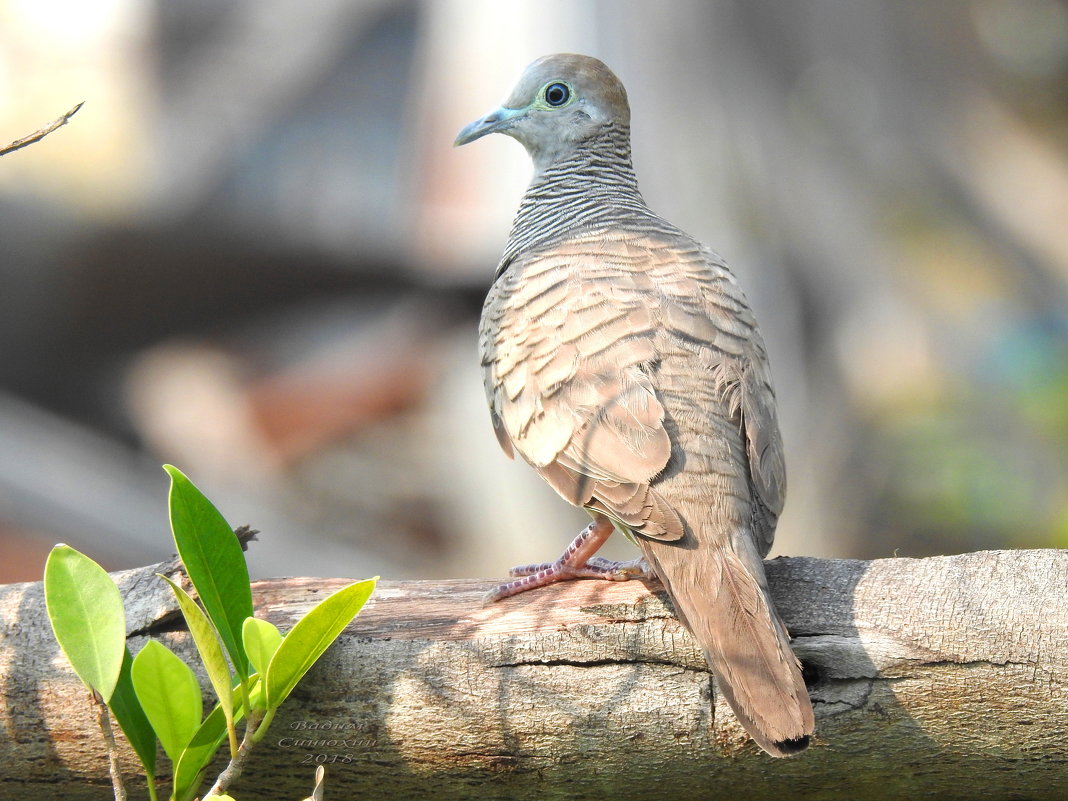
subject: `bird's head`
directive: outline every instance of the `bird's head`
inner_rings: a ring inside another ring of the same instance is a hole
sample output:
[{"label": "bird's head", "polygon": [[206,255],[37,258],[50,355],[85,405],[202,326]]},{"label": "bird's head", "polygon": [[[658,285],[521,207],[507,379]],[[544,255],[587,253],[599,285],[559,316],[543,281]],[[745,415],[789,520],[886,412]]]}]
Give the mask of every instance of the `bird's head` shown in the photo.
[{"label": "bird's head", "polygon": [[571,152],[612,124],[625,129],[629,125],[630,113],[625,88],[604,63],[589,56],[570,54],[557,54],[540,58],[527,67],[510,96],[502,106],[464,127],[455,140],[455,146],[467,144],[490,133],[505,133],[524,145],[539,171]]}]

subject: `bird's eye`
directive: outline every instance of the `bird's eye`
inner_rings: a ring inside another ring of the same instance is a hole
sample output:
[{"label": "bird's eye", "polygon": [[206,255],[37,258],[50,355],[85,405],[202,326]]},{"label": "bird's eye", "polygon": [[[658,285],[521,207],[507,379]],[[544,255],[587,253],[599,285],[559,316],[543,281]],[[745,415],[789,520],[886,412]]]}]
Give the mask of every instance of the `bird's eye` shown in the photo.
[{"label": "bird's eye", "polygon": [[564,105],[569,99],[571,95],[570,89],[566,84],[560,83],[552,83],[545,90],[545,100],[550,106],[557,107]]}]

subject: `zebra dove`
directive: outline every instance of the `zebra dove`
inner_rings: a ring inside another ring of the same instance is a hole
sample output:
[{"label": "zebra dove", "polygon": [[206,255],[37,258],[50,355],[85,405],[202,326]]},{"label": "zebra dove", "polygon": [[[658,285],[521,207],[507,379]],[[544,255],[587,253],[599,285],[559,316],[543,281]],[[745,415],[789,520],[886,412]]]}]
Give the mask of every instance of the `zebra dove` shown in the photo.
[{"label": "zebra dove", "polygon": [[[534,178],[524,195],[483,310],[478,340],[493,428],[507,456],[517,451],[564,499],[587,510],[594,520],[555,562],[512,569],[517,578],[489,594],[492,601],[560,580],[585,577],[621,580],[655,574],[664,585],[681,620],[702,647],[722,693],[756,744],[775,757],[804,751],[814,730],[812,707],[788,633],[769,596],[762,560],[770,548],[785,494],[785,466],[767,354],[751,310],[731,271],[715,253],[651,211],[641,197],[631,161],[628,99],[623,85],[603,63],[591,57],[564,54],[544,57],[529,66],[504,105],[462,129],[455,142],[460,146],[495,131],[523,143],[534,163]],[[593,556],[615,529],[636,543],[644,558],[624,563]]]}]

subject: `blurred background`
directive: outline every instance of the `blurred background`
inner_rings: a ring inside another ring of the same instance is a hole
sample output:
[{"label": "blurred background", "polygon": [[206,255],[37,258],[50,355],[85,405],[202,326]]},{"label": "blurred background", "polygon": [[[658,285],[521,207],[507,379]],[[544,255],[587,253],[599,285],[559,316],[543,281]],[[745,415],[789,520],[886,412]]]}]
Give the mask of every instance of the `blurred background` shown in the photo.
[{"label": "blurred background", "polygon": [[531,168],[521,146],[502,136],[451,149],[458,128],[500,103],[527,62],[547,52],[578,51],[604,58],[624,80],[631,97],[636,168],[650,206],[724,255],[750,294],[771,352],[787,449],[790,491],[775,553],[849,557],[916,556],[981,549],[1068,545],[1068,5],[1057,0],[600,2],[457,0],[186,0],[0,0],[0,145],[27,135],[84,99],[72,122],[38,144],[0,158],[0,581],[36,580],[52,543],[66,541],[114,569],[150,563],[170,555],[163,462],[178,464],[236,524],[262,530],[248,557],[254,575],[433,577],[502,576],[511,564],[553,558],[584,523],[524,466],[505,460],[491,433],[477,362],[476,318]]}]

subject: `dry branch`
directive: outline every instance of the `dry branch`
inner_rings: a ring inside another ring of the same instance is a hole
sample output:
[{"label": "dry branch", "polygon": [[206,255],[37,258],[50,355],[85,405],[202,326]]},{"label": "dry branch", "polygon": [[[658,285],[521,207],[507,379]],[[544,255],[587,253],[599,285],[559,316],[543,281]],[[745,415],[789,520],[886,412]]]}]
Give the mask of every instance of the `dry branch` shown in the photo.
[{"label": "dry branch", "polygon": [[[286,704],[234,790],[238,798],[295,799],[308,795],[317,761],[327,763],[326,797],[471,799],[651,798],[1068,798],[1068,601],[1068,552],[1017,550],[915,560],[840,561],[799,558],[768,562],[771,585],[807,667],[817,712],[818,740],[805,756],[772,761],[751,744],[715,692],[699,651],[666,606],[664,596],[636,582],[562,584],[483,609],[478,600],[489,584],[481,581],[383,582],[367,608]],[[108,798],[107,762],[88,700],[55,648],[45,617],[39,584],[0,587],[0,718],[4,725],[0,770],[7,793],[21,797]],[[256,583],[257,609],[283,629],[344,580],[282,579]],[[156,567],[123,575],[125,596],[142,602],[131,627],[164,618],[168,599],[150,574]],[[156,622],[154,634],[185,655],[192,655],[187,633]]]},{"label": "dry branch", "polygon": [[84,100],[49,124],[27,136],[12,142],[7,146],[0,148],[0,157],[9,153],[22,148],[39,141],[67,123],[74,114],[84,105]]}]

